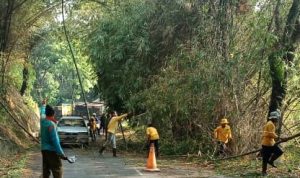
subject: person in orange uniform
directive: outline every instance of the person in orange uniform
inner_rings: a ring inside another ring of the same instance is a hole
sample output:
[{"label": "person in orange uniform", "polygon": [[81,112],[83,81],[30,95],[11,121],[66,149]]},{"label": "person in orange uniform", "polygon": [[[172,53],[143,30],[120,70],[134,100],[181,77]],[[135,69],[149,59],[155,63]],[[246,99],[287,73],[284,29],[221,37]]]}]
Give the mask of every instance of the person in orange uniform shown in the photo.
[{"label": "person in orange uniform", "polygon": [[226,145],[232,138],[231,129],[229,125],[228,125],[229,123],[227,119],[225,118],[223,118],[220,123],[220,127],[219,125],[214,131],[214,137],[217,141],[219,147],[218,150],[218,155],[222,155],[225,154],[225,151],[227,147]]},{"label": "person in orange uniform", "polygon": [[124,118],[128,116],[128,114],[127,113],[120,116],[117,116],[116,111],[115,113],[114,111],[113,116],[109,122],[107,128],[108,138],[99,151],[99,152],[102,156],[104,150],[105,150],[107,144],[111,143],[113,148],[113,156],[116,157],[116,135],[115,137],[116,130],[118,126],[118,123]]},{"label": "person in orange uniform", "polygon": [[[274,111],[270,113],[268,120],[263,129],[262,142],[262,147],[261,154],[263,159],[262,160],[262,175],[265,176],[267,175],[267,164],[269,164],[273,167],[277,167],[274,165],[274,161],[278,158],[283,154],[283,152],[275,142],[275,138],[276,140],[278,137],[275,132],[275,126],[281,116],[280,112],[278,111]],[[283,137],[282,140],[284,140]]]},{"label": "person in orange uniform", "polygon": [[148,126],[146,130],[146,133],[148,141],[148,154],[149,156],[150,147],[153,142],[155,149],[155,154],[157,158],[159,155],[159,145],[158,141],[159,139],[159,135],[156,128],[154,127],[152,123],[151,123],[149,124],[148,125]]}]

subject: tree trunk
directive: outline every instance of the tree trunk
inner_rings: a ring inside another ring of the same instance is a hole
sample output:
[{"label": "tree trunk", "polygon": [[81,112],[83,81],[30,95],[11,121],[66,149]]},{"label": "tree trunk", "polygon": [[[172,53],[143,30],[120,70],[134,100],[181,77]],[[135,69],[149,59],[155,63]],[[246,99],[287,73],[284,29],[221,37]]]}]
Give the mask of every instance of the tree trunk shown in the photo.
[{"label": "tree trunk", "polygon": [[13,9],[15,1],[16,0],[6,0],[6,2],[2,2],[0,5],[0,59],[1,63],[0,70],[0,74],[2,75],[0,84],[2,85],[1,88],[4,89],[3,84],[4,86],[6,69],[5,60],[5,51],[7,50],[9,42],[9,36],[11,21]]},{"label": "tree trunk", "polygon": [[0,52],[4,52],[7,47],[7,46],[9,39],[10,26],[11,22],[12,13],[14,5],[15,0],[8,0],[4,3],[1,3],[0,8],[1,12],[0,15]]},{"label": "tree trunk", "polygon": [[231,6],[230,2],[226,0],[220,0],[219,4],[218,15],[218,21],[219,25],[218,29],[219,35],[218,33],[219,38],[218,45],[222,56],[227,62],[228,58],[229,38],[229,31],[231,24],[230,12]]},{"label": "tree trunk", "polygon": [[28,66],[26,62],[24,63],[23,74],[23,80],[22,85],[20,91],[21,96],[23,96],[25,93],[28,85],[29,73]]},{"label": "tree trunk", "polygon": [[[293,61],[294,57],[293,53],[295,52],[297,43],[298,43],[300,34],[299,21],[298,21],[300,9],[300,0],[294,0],[289,12],[286,23],[285,27],[284,32],[280,41],[275,45],[275,51],[269,57],[270,70],[272,81],[272,90],[270,102],[269,107],[269,113],[277,109],[281,109],[282,103],[285,97],[287,85],[287,72],[285,68],[285,64],[289,65]],[[282,116],[279,121],[279,126],[277,130],[278,135],[280,135],[282,126]]]}]

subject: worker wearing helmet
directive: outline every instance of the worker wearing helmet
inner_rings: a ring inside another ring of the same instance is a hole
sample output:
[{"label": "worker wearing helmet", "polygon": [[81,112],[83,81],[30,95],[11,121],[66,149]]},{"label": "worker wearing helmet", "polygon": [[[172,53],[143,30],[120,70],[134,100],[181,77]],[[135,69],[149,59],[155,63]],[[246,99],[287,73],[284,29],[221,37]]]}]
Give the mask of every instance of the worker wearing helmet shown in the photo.
[{"label": "worker wearing helmet", "polygon": [[232,138],[231,129],[229,125],[228,125],[229,123],[227,119],[226,118],[222,118],[224,119],[221,119],[220,126],[217,127],[214,131],[214,137],[217,141],[218,147],[219,147],[217,153],[219,155],[224,155],[226,150],[227,146],[226,146],[230,139],[231,140]]},{"label": "worker wearing helmet", "polygon": [[278,137],[275,132],[275,127],[278,122],[280,117],[281,117],[280,111],[274,111],[270,113],[268,120],[263,129],[262,142],[262,147],[261,154],[263,159],[262,162],[262,175],[265,176],[267,175],[267,164],[269,164],[274,167],[276,167],[273,162],[283,154],[283,152],[275,142],[275,138],[276,140]]}]

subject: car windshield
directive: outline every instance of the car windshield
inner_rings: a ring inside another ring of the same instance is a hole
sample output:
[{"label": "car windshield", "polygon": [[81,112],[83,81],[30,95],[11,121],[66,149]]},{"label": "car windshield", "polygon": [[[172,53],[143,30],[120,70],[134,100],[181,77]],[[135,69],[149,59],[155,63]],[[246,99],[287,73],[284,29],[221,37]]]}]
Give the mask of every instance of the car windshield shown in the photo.
[{"label": "car windshield", "polygon": [[85,125],[84,120],[78,119],[62,119],[58,124],[58,126],[66,126],[85,127]]}]

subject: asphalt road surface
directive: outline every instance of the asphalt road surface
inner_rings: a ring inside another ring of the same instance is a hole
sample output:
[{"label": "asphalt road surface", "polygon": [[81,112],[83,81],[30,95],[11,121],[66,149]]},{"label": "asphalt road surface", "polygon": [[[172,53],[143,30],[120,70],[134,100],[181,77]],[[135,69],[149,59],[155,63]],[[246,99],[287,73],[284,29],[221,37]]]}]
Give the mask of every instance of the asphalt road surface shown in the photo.
[{"label": "asphalt road surface", "polygon": [[[184,166],[172,166],[166,164],[168,163],[163,163],[163,160],[158,160],[158,167],[162,171],[158,172],[148,172],[144,171],[147,159],[140,156],[132,156],[128,157],[119,153],[119,157],[116,158],[112,157],[112,153],[109,151],[105,152],[103,156],[100,156],[97,152],[97,150],[92,148],[88,149],[82,149],[78,148],[72,149],[64,149],[67,156],[77,155],[77,159],[75,163],[71,164],[66,161],[63,161],[64,174],[64,178],[118,178],[122,177],[127,178],[147,178],[158,177],[156,178],[175,177],[220,177],[214,175],[212,171],[206,170],[200,170],[199,168],[188,165]],[[37,151],[30,154],[27,163],[27,167],[24,171],[22,178],[37,178],[41,177],[42,164],[41,155],[39,151]]]},{"label": "asphalt road surface", "polygon": [[[66,161],[63,161],[64,174],[64,178],[87,178],[122,177],[142,177],[143,173],[140,172],[137,168],[133,167],[129,167],[125,165],[124,161],[120,158],[114,158],[110,153],[106,153],[101,157],[94,149],[93,151],[89,150],[82,150],[77,148],[75,149],[64,149],[66,154],[70,156],[72,155],[76,155],[77,159],[75,163],[71,164]],[[28,163],[28,168],[26,171],[28,175],[25,176],[32,178],[36,178],[41,176],[42,165],[41,154],[39,153],[32,153],[29,158]]]}]

